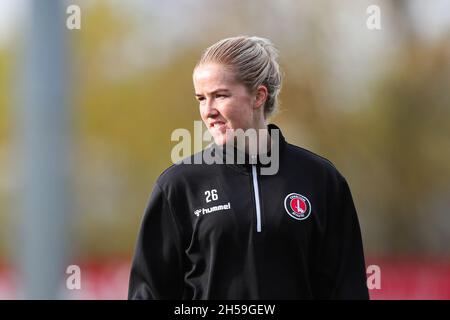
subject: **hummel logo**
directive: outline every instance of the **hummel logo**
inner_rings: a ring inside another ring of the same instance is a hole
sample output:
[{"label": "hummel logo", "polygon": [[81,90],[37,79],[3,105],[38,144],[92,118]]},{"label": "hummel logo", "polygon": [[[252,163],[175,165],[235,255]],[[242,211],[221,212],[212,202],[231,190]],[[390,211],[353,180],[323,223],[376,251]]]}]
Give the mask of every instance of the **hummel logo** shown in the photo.
[{"label": "hummel logo", "polygon": [[208,208],[204,208],[198,209],[194,211],[194,214],[198,217],[199,217],[201,213],[203,215],[205,214],[217,211],[226,210],[232,209],[231,208],[230,202],[229,202],[226,204],[215,206],[213,206]]}]

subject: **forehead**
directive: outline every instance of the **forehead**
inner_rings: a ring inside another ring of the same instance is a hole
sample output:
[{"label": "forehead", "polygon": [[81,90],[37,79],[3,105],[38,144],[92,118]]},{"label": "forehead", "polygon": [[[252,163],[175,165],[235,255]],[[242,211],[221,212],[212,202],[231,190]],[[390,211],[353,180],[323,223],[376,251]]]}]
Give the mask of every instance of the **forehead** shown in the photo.
[{"label": "forehead", "polygon": [[222,65],[218,64],[205,64],[197,67],[194,71],[193,75],[194,87],[198,89],[204,90],[209,92],[215,90],[219,87],[225,87],[230,89],[238,84],[232,71],[228,68]]}]

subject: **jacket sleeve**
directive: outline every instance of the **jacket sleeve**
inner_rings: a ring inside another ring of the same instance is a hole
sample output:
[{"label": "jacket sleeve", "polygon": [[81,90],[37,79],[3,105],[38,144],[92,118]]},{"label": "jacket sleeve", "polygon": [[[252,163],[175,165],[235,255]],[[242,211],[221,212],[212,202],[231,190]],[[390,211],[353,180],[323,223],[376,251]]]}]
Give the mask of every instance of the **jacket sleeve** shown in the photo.
[{"label": "jacket sleeve", "polygon": [[182,239],[180,229],[169,203],[160,186],[156,183],[143,217],[132,262],[129,283],[128,299],[146,299],[150,300],[169,299],[181,299],[183,294],[184,280]]},{"label": "jacket sleeve", "polygon": [[351,300],[358,299],[369,299],[369,295],[366,280],[365,262],[360,227],[356,211],[350,190],[345,178],[338,174],[335,178],[330,189],[329,200],[327,204],[327,212],[324,232],[319,247],[315,268],[315,273],[316,277],[313,292],[315,297],[319,299],[347,299]]}]

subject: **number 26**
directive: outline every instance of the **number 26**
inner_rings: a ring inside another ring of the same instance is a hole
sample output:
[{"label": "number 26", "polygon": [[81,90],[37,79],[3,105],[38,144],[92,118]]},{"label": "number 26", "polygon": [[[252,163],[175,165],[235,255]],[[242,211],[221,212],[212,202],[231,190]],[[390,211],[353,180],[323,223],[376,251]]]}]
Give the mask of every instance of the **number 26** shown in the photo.
[{"label": "number 26", "polygon": [[216,189],[212,189],[212,190],[205,191],[206,198],[206,202],[208,203],[212,201],[218,200],[217,190]]}]

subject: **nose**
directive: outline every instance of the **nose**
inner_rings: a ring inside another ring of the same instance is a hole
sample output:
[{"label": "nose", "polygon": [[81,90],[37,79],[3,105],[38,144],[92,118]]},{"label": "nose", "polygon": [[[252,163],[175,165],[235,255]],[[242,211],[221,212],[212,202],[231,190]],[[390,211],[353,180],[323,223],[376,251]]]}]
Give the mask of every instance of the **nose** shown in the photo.
[{"label": "nose", "polygon": [[211,99],[206,99],[203,110],[205,117],[209,118],[213,118],[217,116],[219,113],[215,106],[215,104],[213,100]]}]

